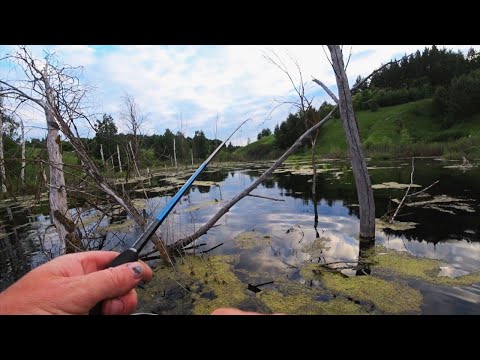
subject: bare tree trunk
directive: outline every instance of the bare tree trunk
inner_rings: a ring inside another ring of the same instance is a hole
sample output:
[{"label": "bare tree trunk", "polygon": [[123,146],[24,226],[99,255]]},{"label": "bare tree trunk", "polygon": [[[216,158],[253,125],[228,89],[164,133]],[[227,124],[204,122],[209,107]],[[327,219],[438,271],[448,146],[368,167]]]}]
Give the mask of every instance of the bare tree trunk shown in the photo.
[{"label": "bare tree trunk", "polygon": [[193,170],[194,164],[193,153],[193,149],[191,152],[191,164]]},{"label": "bare tree trunk", "polygon": [[175,168],[177,168],[177,161],[176,152],[175,137],[173,140],[174,156],[174,160]]},{"label": "bare tree trunk", "polygon": [[134,167],[139,178],[141,175],[138,168],[136,160],[135,152],[134,152],[131,141],[129,141],[129,144],[132,155],[132,160],[134,164]]},{"label": "bare tree trunk", "polygon": [[357,123],[353,109],[352,99],[344,64],[342,51],[338,45],[329,45],[332,61],[332,65],[335,73],[339,97],[339,105],[342,122],[346,137],[350,159],[357,189],[358,198],[360,210],[360,238],[374,238],[375,234],[375,206],[372,188],[360,140]]},{"label": "bare tree trunk", "polygon": [[312,149],[311,158],[313,174],[312,179],[312,194],[314,198],[316,195],[316,186],[317,170],[315,158],[315,152],[314,154],[315,148],[315,143],[317,142],[312,140]]},{"label": "bare tree trunk", "polygon": [[122,172],[122,165],[120,151],[118,143],[117,145],[117,150],[119,165],[119,171]]},{"label": "bare tree trunk", "polygon": [[[314,154],[315,148],[316,140],[312,140],[312,155],[311,153],[312,167],[313,172],[312,181],[312,201],[314,209],[314,227],[316,234],[316,238],[319,238],[319,233],[317,229],[318,225],[318,201],[316,193],[317,168],[315,160],[315,152]],[[318,130],[317,129],[316,134],[318,134]]]},{"label": "bare tree trunk", "polygon": [[105,161],[103,149],[103,145],[101,143],[100,146],[100,152],[102,161],[102,165],[104,168],[105,171]]},{"label": "bare tree trunk", "polygon": [[4,160],[4,155],[3,148],[4,150],[3,139],[3,133],[4,135],[3,126],[3,116],[0,112],[0,172],[1,190],[2,194],[7,192],[6,183],[6,174]]},{"label": "bare tree trunk", "polygon": [[20,178],[21,176],[22,187],[25,183],[25,176],[26,158],[26,154],[25,137],[23,120],[21,119],[20,118],[21,134],[21,157],[22,161],[21,166],[21,173]]},{"label": "bare tree trunk", "polygon": [[44,162],[39,163],[41,164],[42,175],[45,187],[47,187],[47,192],[48,190],[48,180],[46,174],[45,167],[43,163]]},{"label": "bare tree trunk", "polygon": [[51,217],[52,221],[56,228],[61,242],[62,250],[62,254],[65,250],[65,241],[66,237],[69,233],[63,223],[58,220],[57,211],[64,215],[68,214],[67,197],[65,186],[65,181],[63,171],[63,163],[60,148],[60,137],[58,127],[49,109],[45,111],[48,126],[47,139],[47,148],[49,156],[50,171],[49,194],[49,198]]},{"label": "bare tree trunk", "polygon": [[49,198],[51,217],[56,228],[61,242],[62,252],[70,253],[75,251],[76,248],[81,250],[81,241],[76,235],[76,229],[71,216],[68,210],[67,197],[63,167],[63,160],[61,150],[61,142],[59,132],[59,127],[55,119],[55,115],[52,111],[50,106],[54,106],[55,100],[53,90],[49,85],[47,70],[45,66],[43,76],[44,76],[46,99],[49,106],[45,107],[45,113],[48,127],[47,136],[47,148],[49,156],[50,171]]}]

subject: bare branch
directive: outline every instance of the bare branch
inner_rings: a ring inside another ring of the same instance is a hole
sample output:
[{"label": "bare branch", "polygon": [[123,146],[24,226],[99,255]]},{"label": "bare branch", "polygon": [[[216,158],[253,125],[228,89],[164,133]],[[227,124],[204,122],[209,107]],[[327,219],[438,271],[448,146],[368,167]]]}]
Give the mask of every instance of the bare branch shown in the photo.
[{"label": "bare branch", "polygon": [[0,80],[0,84],[7,86],[7,88],[11,90],[15,93],[19,95],[36,103],[43,108],[45,108],[45,104],[42,100],[36,99],[28,95],[24,92],[18,88],[2,80]]},{"label": "bare branch", "polygon": [[[352,46],[351,46],[348,59],[346,64],[345,67],[345,72],[347,69],[349,64],[350,58],[351,60],[352,50]],[[343,52],[343,48],[342,46],[342,50]]]},{"label": "bare branch", "polygon": [[412,185],[413,185],[413,176],[415,168],[414,167],[414,157],[412,157],[412,168],[410,178],[410,183],[405,193],[396,210],[389,222],[393,224],[394,220],[398,213],[404,202],[407,197]]},{"label": "bare branch", "polygon": [[419,194],[424,192],[429,189],[435,185],[440,181],[438,180],[436,181],[430,185],[425,188],[421,190],[416,192],[409,195],[407,196],[410,197],[415,196]]},{"label": "bare branch", "polygon": [[339,102],[339,101],[335,94],[325,85],[320,80],[313,78],[313,76],[312,75],[313,80],[311,80],[321,86],[324,90],[334,101],[338,106]]},{"label": "bare branch", "polygon": [[352,95],[354,95],[357,89],[361,87],[365,82],[377,73],[381,71],[386,67],[394,63],[397,63],[401,61],[401,59],[393,61],[392,61],[385,64],[380,67],[372,72],[371,74],[366,77],[359,83],[352,87],[351,91]]}]

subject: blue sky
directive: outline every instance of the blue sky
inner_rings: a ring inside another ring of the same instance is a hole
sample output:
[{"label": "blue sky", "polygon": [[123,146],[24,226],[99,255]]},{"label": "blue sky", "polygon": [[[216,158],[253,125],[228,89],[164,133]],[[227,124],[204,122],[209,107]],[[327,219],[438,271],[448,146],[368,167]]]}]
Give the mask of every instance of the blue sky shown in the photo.
[{"label": "blue sky", "polygon": [[[83,81],[92,87],[89,100],[96,114],[107,113],[112,115],[120,131],[126,131],[120,117],[122,106],[122,96],[127,93],[133,96],[147,118],[142,131],[147,134],[162,133],[168,128],[175,132],[180,130],[192,137],[196,130],[203,130],[208,138],[213,138],[217,116],[217,138],[224,138],[240,123],[247,118],[252,118],[232,140],[235,145],[246,144],[249,137],[253,142],[261,128],[268,127],[273,130],[274,126],[285,119],[291,109],[287,104],[278,108],[267,118],[274,99],[295,99],[292,86],[285,75],[262,56],[271,49],[281,56],[297,82],[298,78],[294,64],[289,60],[289,55],[299,62],[305,80],[309,82],[309,94],[315,97],[315,106],[326,100],[332,102],[321,89],[310,81],[312,76],[321,80],[335,92],[336,87],[332,69],[321,46],[267,46],[224,46],[200,45],[190,46],[78,45],[44,46],[37,45],[29,47],[35,55],[41,58],[44,51],[55,51],[60,60],[70,65],[83,66]],[[358,75],[365,76],[393,57],[425,48],[425,45],[344,45],[345,58],[352,48],[352,55],[347,72],[352,85]],[[28,107],[21,110],[29,137],[43,137],[45,122],[43,114]],[[0,78],[14,80],[14,73],[6,71],[6,66],[0,66]],[[445,45],[446,48],[459,49],[465,52],[471,47],[480,49],[479,45]],[[80,124],[81,135],[94,135],[92,130]],[[0,57],[14,48],[10,46],[0,46]]]}]

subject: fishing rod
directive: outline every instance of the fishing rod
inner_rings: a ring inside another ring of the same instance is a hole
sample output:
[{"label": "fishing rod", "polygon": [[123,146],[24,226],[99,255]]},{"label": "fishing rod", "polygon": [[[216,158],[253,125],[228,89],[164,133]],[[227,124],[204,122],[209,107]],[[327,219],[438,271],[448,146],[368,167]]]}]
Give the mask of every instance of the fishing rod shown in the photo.
[{"label": "fishing rod", "polygon": [[[145,246],[150,238],[155,232],[178,202],[190,187],[199,175],[227,142],[249,119],[247,119],[240,124],[230,135],[227,139],[222,142],[214,151],[200,166],[191,176],[178,192],[174,196],[165,207],[157,216],[154,221],[150,224],[144,232],[135,242],[132,247],[124,251],[115,258],[113,260],[106,268],[115,267],[126,263],[138,261],[140,252]],[[90,315],[100,315],[101,313],[102,302],[98,302],[89,312]]]}]

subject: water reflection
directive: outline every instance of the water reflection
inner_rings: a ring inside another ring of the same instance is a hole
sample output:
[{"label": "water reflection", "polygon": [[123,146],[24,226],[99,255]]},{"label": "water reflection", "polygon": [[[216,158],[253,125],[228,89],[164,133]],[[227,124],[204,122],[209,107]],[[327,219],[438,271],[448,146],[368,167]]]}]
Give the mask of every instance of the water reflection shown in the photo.
[{"label": "water reflection", "polygon": [[[271,277],[285,275],[293,279],[300,279],[298,268],[306,261],[329,263],[347,262],[358,266],[346,273],[359,276],[371,273],[366,255],[375,242],[358,241],[359,230],[357,197],[352,174],[347,163],[336,162],[334,167],[341,169],[342,173],[320,172],[317,177],[316,196],[312,196],[311,176],[278,173],[274,174],[252,192],[257,195],[285,199],[281,202],[251,197],[246,197],[238,203],[204,236],[195,243],[208,243],[202,250],[224,243],[210,254],[240,254],[238,269],[267,274]],[[416,160],[415,183],[426,186],[439,179],[439,184],[428,191],[433,195],[447,194],[455,197],[471,199],[475,212],[456,210],[454,215],[432,209],[406,208],[399,215],[399,220],[420,223],[416,228],[401,232],[388,230],[376,232],[375,243],[400,251],[407,251],[416,256],[437,259],[442,262],[442,274],[456,276],[480,270],[479,188],[480,172],[478,168],[465,173],[443,168],[443,164],[432,160]],[[0,208],[0,271],[3,287],[46,259],[55,246],[55,232],[51,231],[48,214],[31,213],[23,206]],[[169,242],[192,233],[214,215],[225,203],[258,178],[263,169],[238,170],[213,168],[202,174],[199,180],[216,182],[218,186],[194,186],[180,202],[160,229],[164,238]],[[450,313],[474,313],[479,308],[477,287],[464,287],[460,290],[451,290],[422,284],[420,289],[425,298],[424,313],[442,313],[445,308]],[[370,171],[373,184],[391,181],[407,184],[410,180],[410,166],[400,166],[401,162],[368,163],[377,167]],[[107,249],[121,250],[130,246],[141,231],[133,227],[123,232],[109,232],[98,238]],[[232,240],[240,233],[253,230],[272,236],[270,246],[239,251]],[[404,190],[379,189],[374,191],[377,217],[383,215],[391,204],[390,199],[402,197]],[[145,208],[146,215],[156,215],[176,191],[172,190],[162,197],[147,190],[150,197]],[[305,251],[305,246],[317,240],[324,245],[321,255],[312,255]],[[101,227],[128,219],[126,213],[120,211],[113,219],[103,218]],[[153,178],[151,188],[169,185],[164,178]],[[86,228],[93,231],[96,224],[91,224]],[[126,184],[126,188],[134,189],[135,184]],[[144,193],[133,192],[140,198]],[[192,206],[205,203],[209,206]],[[81,216],[92,216],[93,212]],[[187,172],[183,179],[189,178]]]}]

